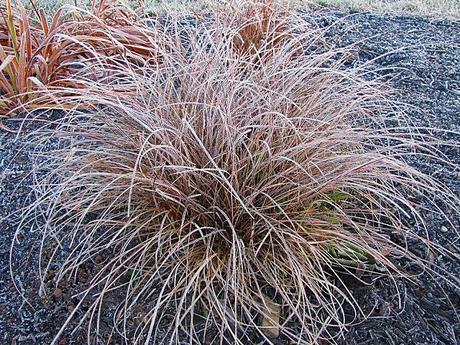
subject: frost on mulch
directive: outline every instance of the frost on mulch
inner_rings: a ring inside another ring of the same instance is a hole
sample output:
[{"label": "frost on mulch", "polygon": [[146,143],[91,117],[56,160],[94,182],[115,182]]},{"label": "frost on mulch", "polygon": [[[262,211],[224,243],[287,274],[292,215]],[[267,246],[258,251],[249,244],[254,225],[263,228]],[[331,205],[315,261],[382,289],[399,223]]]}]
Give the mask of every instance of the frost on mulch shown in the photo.
[{"label": "frost on mulch", "polygon": [[[415,17],[398,17],[367,14],[355,14],[346,16],[341,13],[329,11],[305,16],[320,26],[329,27],[328,44],[340,45],[356,44],[356,54],[351,64],[371,63],[379,69],[379,73],[392,83],[398,90],[398,99],[412,117],[414,125],[460,132],[460,23],[440,20],[432,21]],[[53,287],[51,275],[46,297],[39,297],[39,280],[37,263],[41,224],[34,224],[30,232],[19,234],[12,259],[14,284],[9,272],[10,248],[18,220],[17,211],[31,202],[31,185],[34,179],[29,173],[34,167],[28,151],[21,148],[28,144],[27,137],[0,130],[0,343],[5,345],[16,344],[48,344],[79,301],[73,295],[78,289],[79,284],[84,285],[94,268],[88,265],[87,270],[79,272],[76,285]],[[456,310],[460,310],[460,287],[454,288],[426,274],[420,274],[414,282],[398,281],[396,286],[388,281],[381,279],[368,286],[359,285],[353,286],[365,312],[370,314],[371,318],[351,327],[345,339],[340,340],[340,344],[398,344],[416,345],[460,344],[460,323]],[[460,171],[443,165],[416,159],[413,164],[450,187],[455,193],[460,194]],[[427,220],[430,239],[459,250],[460,242],[452,228],[435,217],[427,215]],[[418,253],[454,275],[460,276],[460,263],[449,261],[442,257],[430,257],[430,253]],[[87,336],[81,331],[71,337],[65,335],[59,344],[83,344]],[[442,147],[442,152],[460,167],[460,149],[450,147]],[[19,128],[19,119],[10,119],[4,123],[11,128]],[[441,134],[445,139],[460,140],[454,134],[446,132]],[[111,308],[107,306],[105,319],[109,326],[111,320]],[[401,261],[400,265],[410,272],[416,273],[416,269]],[[47,147],[34,147],[39,151],[46,151]],[[32,129],[40,123],[26,125]]]}]

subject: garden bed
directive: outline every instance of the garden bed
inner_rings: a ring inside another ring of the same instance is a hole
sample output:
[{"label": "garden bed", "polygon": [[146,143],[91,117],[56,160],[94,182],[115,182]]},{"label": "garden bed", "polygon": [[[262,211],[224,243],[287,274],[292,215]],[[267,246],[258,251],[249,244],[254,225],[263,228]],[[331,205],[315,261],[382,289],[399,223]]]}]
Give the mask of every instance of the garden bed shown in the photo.
[{"label": "garden bed", "polygon": [[[379,73],[399,90],[396,97],[411,116],[414,125],[460,132],[460,23],[440,20],[435,21],[416,17],[399,17],[368,14],[357,14],[346,16],[337,12],[326,11],[313,15],[305,13],[305,17],[325,27],[330,27],[328,37],[331,43],[339,46],[356,44],[354,60],[349,63],[363,64],[370,61],[379,68]],[[34,178],[29,173],[34,167],[28,151],[21,148],[28,143],[25,134],[18,135],[0,130],[0,343],[5,344],[48,344],[75,307],[76,299],[72,297],[73,292],[78,291],[78,286],[59,287],[44,299],[38,296],[40,278],[37,267],[38,249],[41,239],[40,224],[36,224],[30,233],[22,233],[13,252],[12,262],[16,285],[28,301],[22,300],[9,275],[10,247],[19,220],[16,212],[31,201],[31,186]],[[382,279],[369,286],[358,285],[352,286],[361,300],[364,311],[370,313],[372,317],[350,328],[342,344],[431,344],[456,344],[460,342],[460,325],[456,310],[460,310],[460,288],[455,289],[426,274],[421,274],[413,284],[403,280],[397,282],[398,292],[390,282]],[[450,187],[456,194],[460,194],[460,170],[418,159],[413,164]],[[431,215],[427,220],[430,239],[460,248],[454,229]],[[429,258],[453,274],[460,277],[460,262],[448,262],[441,257]],[[460,165],[460,152],[458,148],[442,147],[443,153],[456,164]],[[72,337],[64,336],[60,344],[81,344],[86,338],[83,330]],[[88,264],[87,271],[78,276],[78,284],[84,286],[94,269]],[[17,129],[21,118],[14,118],[3,122],[11,129]],[[110,309],[106,310],[103,321],[110,325],[111,321]],[[446,132],[439,134],[446,139],[459,140],[451,133]],[[30,130],[40,126],[40,122],[26,124],[25,129]],[[47,147],[36,147],[41,151],[46,151]],[[117,344],[121,340],[114,339],[113,344]]]}]

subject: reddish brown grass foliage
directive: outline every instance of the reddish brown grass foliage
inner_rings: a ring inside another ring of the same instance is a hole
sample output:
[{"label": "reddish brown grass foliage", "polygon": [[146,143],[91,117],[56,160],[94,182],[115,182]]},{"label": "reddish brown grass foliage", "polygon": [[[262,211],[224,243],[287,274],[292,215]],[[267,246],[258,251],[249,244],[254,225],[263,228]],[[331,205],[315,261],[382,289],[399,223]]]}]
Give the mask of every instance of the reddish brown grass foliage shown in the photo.
[{"label": "reddish brown grass foliage", "polygon": [[0,118],[7,115],[11,110],[24,110],[19,105],[25,105],[29,108],[39,106],[41,102],[36,100],[37,96],[36,91],[48,86],[59,86],[63,87],[70,85],[65,80],[72,72],[72,65],[79,51],[72,42],[61,40],[58,36],[68,30],[67,25],[63,23],[63,18],[59,10],[49,23],[43,11],[38,12],[38,25],[32,25],[31,15],[22,6],[20,1],[13,12],[10,0],[7,0],[7,8],[1,10],[0,29],[1,34],[0,47],[0,58],[2,62],[0,68]]},{"label": "reddish brown grass foliage", "polygon": [[[234,46],[235,50],[243,54],[256,55],[262,53],[263,57],[268,54],[272,49],[276,49],[285,41],[289,39],[290,34],[289,32],[290,28],[286,26],[286,22],[282,19],[288,14],[275,13],[271,5],[271,1],[264,3],[249,4],[246,8],[235,7],[235,11],[239,11],[238,15],[232,18],[239,22],[237,34],[234,38]],[[262,50],[262,46],[266,48]]]},{"label": "reddish brown grass foliage", "polygon": [[[404,162],[404,157],[416,154],[437,160],[436,139],[420,134],[386,101],[380,80],[365,80],[361,69],[345,69],[340,58],[346,50],[326,50],[316,45],[323,32],[313,30],[293,14],[273,18],[279,28],[295,26],[297,34],[273,44],[248,34],[245,20],[218,17],[213,24],[181,29],[180,35],[172,29],[182,28],[177,18],[169,18],[170,27],[162,33],[170,45],[155,48],[163,58],[162,65],[132,68],[130,59],[111,67],[109,83],[88,85],[74,101],[99,105],[98,110],[90,114],[74,112],[50,136],[64,137],[68,145],[55,153],[54,169],[37,187],[40,196],[32,211],[46,218],[45,243],[56,243],[56,253],[66,256],[63,263],[55,257],[42,262],[42,277],[55,262],[61,267],[55,283],[75,277],[79,269],[100,254],[103,258],[82,296],[82,300],[61,331],[88,298],[92,303],[81,320],[89,320],[90,334],[102,335],[99,321],[104,304],[119,293],[123,296],[114,317],[114,336],[121,336],[128,344],[189,341],[194,344],[215,343],[247,344],[268,340],[261,319],[274,319],[272,304],[280,305],[280,329],[282,336],[297,344],[320,344],[324,339],[333,340],[354,320],[345,317],[344,306],[349,305],[356,315],[363,312],[343,282],[344,272],[360,280],[366,272],[393,277],[402,273],[392,259],[403,256],[430,271],[429,265],[406,245],[393,242],[389,236],[423,242],[428,249],[449,256],[459,257],[418,234],[425,224],[413,196],[430,199],[434,209],[444,216],[441,205],[448,205],[458,212],[459,198],[438,182]],[[236,37],[257,56],[270,47],[270,55],[258,61],[255,69],[252,60],[234,49]],[[300,43],[307,53],[291,54]],[[415,221],[416,227],[406,226],[408,217]],[[265,8],[274,17],[278,8]],[[380,273],[372,272],[376,264]],[[130,93],[118,93],[123,88]]]},{"label": "reddish brown grass foliage", "polygon": [[[108,1],[94,2],[90,11],[76,10],[71,15],[64,16],[62,8],[48,21],[43,10],[27,11],[19,1],[13,10],[10,0],[8,0],[6,8],[1,9],[0,26],[0,117],[8,117],[11,113],[36,108],[62,108],[67,106],[62,101],[64,95],[72,94],[72,89],[85,87],[87,78],[95,80],[95,76],[101,77],[100,72],[93,68],[95,56],[99,56],[99,65],[102,54],[106,59],[106,63],[121,56],[142,65],[151,61],[157,63],[158,58],[155,52],[158,44],[154,30],[127,8]],[[49,92],[55,90],[51,97],[45,97]],[[76,78],[77,73],[81,78]]]},{"label": "reddish brown grass foliage", "polygon": [[111,56],[126,55],[130,53],[138,59],[142,59],[143,63],[152,58],[156,58],[156,44],[157,35],[135,12],[124,6],[118,6],[115,1],[103,0],[99,2],[94,2],[89,12],[82,12],[76,24],[78,25],[78,32],[82,37],[80,39],[91,45],[98,53],[102,53],[107,56]]}]

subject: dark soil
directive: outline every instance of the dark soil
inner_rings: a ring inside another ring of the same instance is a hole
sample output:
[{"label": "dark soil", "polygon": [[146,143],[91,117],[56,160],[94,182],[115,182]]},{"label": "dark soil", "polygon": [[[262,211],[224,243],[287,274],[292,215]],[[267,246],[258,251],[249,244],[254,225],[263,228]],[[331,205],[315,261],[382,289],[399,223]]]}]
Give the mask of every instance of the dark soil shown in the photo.
[{"label": "dark soil", "polygon": [[[356,55],[351,64],[361,64],[373,60],[373,65],[382,69],[378,72],[398,89],[397,99],[403,103],[416,125],[460,132],[460,23],[456,22],[408,17],[385,16],[362,13],[345,16],[341,13],[327,11],[308,18],[319,25],[329,27],[328,42],[333,45],[356,44]],[[32,224],[29,232],[21,234],[17,239],[11,262],[14,269],[14,282],[21,293],[27,298],[27,302],[20,296],[9,273],[10,248],[19,219],[17,211],[31,202],[31,186],[34,178],[28,173],[34,168],[30,150],[22,149],[31,141],[24,135],[17,135],[0,130],[0,344],[48,344],[76,305],[71,293],[78,290],[78,286],[48,286],[47,297],[39,297],[39,279],[37,267],[38,249],[40,238],[40,224]],[[423,274],[418,277],[417,284],[402,280],[396,282],[396,286],[385,280],[376,280],[372,286],[355,286],[354,290],[366,313],[372,314],[370,318],[350,328],[344,339],[339,340],[340,344],[411,345],[460,344],[460,324],[456,310],[460,310],[460,287],[454,288],[427,274]],[[457,169],[437,163],[420,160],[412,162],[419,168],[449,186],[456,194],[460,195],[460,152],[458,148],[442,147],[443,152],[457,165]],[[456,230],[433,215],[427,214],[429,234],[432,239],[459,249],[460,243]],[[442,257],[434,257],[433,262],[455,275],[460,276],[460,263],[447,260]],[[82,331],[72,337],[63,338],[59,344],[83,344],[86,340]],[[81,272],[76,284],[84,284],[93,269],[89,266],[86,272]],[[11,119],[3,123],[12,128],[17,128],[19,120]],[[441,133],[447,139],[459,140],[453,134]],[[27,127],[36,128],[40,123],[30,123]],[[37,151],[51,148],[35,147]],[[109,307],[106,314],[112,313]]]}]

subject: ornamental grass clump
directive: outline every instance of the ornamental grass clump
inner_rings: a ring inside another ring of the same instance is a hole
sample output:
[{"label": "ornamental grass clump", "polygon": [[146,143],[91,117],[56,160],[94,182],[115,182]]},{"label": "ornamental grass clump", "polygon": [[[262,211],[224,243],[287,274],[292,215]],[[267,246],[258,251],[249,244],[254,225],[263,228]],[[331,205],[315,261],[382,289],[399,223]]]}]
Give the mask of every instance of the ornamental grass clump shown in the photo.
[{"label": "ornamental grass clump", "polygon": [[77,95],[73,90],[85,88],[87,83],[103,79],[110,70],[107,66],[101,69],[102,64],[114,65],[120,56],[139,65],[157,64],[161,58],[156,55],[156,46],[161,44],[157,39],[155,28],[129,8],[117,5],[114,1],[93,1],[89,10],[74,8],[67,9],[61,8],[49,20],[42,8],[38,8],[32,1],[33,10],[27,10],[20,0],[12,4],[11,0],[7,0],[5,8],[0,8],[0,119],[8,117],[17,112],[34,109],[57,109],[69,107],[64,101],[68,95]]},{"label": "ornamental grass clump", "polygon": [[278,49],[284,41],[288,40],[291,35],[290,28],[286,26],[286,19],[287,13],[281,12],[279,7],[275,13],[275,11],[271,0],[266,2],[257,4],[251,4],[245,7],[238,6],[233,10],[238,13],[230,19],[236,20],[237,34],[233,39],[234,49],[241,54],[246,54],[256,60],[266,58],[270,58],[270,52],[274,49]]},{"label": "ornamental grass clump", "polygon": [[75,19],[74,24],[77,29],[78,34],[76,39],[91,47],[92,52],[94,50],[106,57],[116,58],[121,55],[125,58],[129,57],[138,64],[146,64],[152,62],[158,62],[159,58],[156,47],[159,43],[156,33],[154,29],[155,23],[154,18],[143,18],[131,8],[121,5],[117,1],[109,0],[105,0],[97,1],[93,0],[91,8],[87,11],[78,8],[74,8],[75,13]]},{"label": "ornamental grass clump", "polygon": [[[131,68],[129,58],[111,82],[84,89],[75,101],[99,105],[92,113],[73,111],[42,140],[60,138],[63,146],[44,165],[52,171],[37,186],[38,200],[30,212],[45,218],[44,247],[56,246],[50,258],[41,262],[42,292],[48,293],[47,272],[55,269],[55,284],[76,279],[79,271],[94,261],[97,265],[86,288],[76,297],[79,302],[55,339],[56,344],[74,316],[88,326],[88,342],[98,336],[106,342],[118,339],[130,344],[178,343],[183,340],[193,344],[252,344],[278,336],[297,344],[318,344],[337,338],[362,310],[343,278],[348,275],[361,282],[366,273],[394,277],[404,274],[393,259],[403,256],[435,274],[425,259],[416,255],[407,244],[415,240],[431,251],[457,256],[429,241],[423,234],[424,222],[414,199],[431,201],[435,211],[441,214],[445,204],[458,211],[458,198],[444,186],[405,162],[405,158],[414,155],[437,159],[437,140],[408,125],[403,115],[386,98],[381,79],[369,80],[366,70],[344,67],[348,49],[326,49],[320,42],[323,31],[313,29],[293,13],[282,16],[283,25],[296,29],[274,47],[269,39],[251,47],[251,55],[270,50],[264,59],[252,60],[233,45],[242,32],[237,19],[217,15],[213,22],[184,28],[180,35],[165,30],[171,45],[161,51],[162,65]],[[101,316],[117,297],[111,335],[104,339]],[[168,18],[171,27],[181,28],[180,19]]]},{"label": "ornamental grass clump", "polygon": [[20,0],[13,9],[11,0],[7,0],[5,9],[0,7],[0,119],[8,117],[11,113],[46,105],[55,104],[54,100],[39,95],[40,91],[46,88],[61,87],[72,87],[76,86],[67,79],[72,73],[76,73],[75,63],[80,51],[79,47],[72,42],[60,39],[60,35],[68,32],[69,28],[63,19],[62,11],[57,11],[51,20],[47,19],[43,10],[38,10],[35,14],[36,23],[33,23],[33,15],[23,7]]}]

